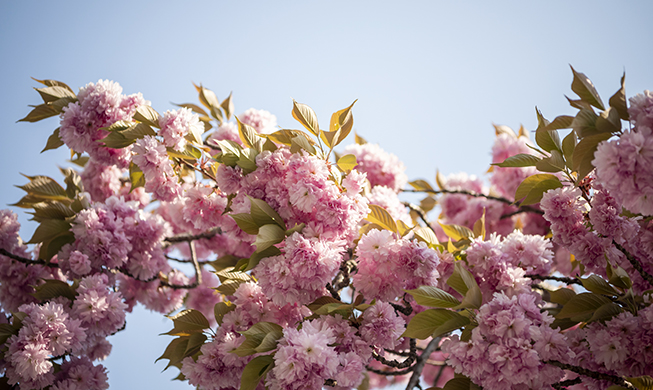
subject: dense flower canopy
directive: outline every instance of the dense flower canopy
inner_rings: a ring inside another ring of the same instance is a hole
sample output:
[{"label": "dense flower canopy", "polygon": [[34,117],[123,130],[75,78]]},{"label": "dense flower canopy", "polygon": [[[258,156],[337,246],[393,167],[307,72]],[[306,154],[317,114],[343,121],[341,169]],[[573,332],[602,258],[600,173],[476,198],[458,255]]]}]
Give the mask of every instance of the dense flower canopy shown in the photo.
[{"label": "dense flower canopy", "polygon": [[[44,101],[22,120],[32,122],[59,115],[60,126],[47,142],[46,149],[68,146],[78,167],[62,169],[65,187],[47,176],[29,176],[19,207],[30,209],[39,226],[27,244],[20,237],[16,214],[0,210],[0,387],[21,389],[108,389],[106,369],[99,363],[111,353],[110,336],[125,329],[125,315],[138,304],[166,315],[173,322],[172,341],[160,357],[181,371],[177,378],[201,389],[365,389],[406,382],[407,390],[425,384],[434,388],[535,389],[643,389],[651,387],[653,367],[653,97],[648,90],[627,100],[623,83],[606,108],[587,77],[573,70],[576,116],[561,116],[549,123],[540,112],[533,142],[526,131],[497,126],[488,183],[466,174],[435,175],[435,187],[425,180],[409,181],[399,158],[356,135],[354,144],[343,145],[353,127],[353,104],[335,113],[325,131],[310,106],[293,101],[292,115],[305,130],[278,129],[275,115],[252,108],[235,117],[231,95],[221,103],[210,89],[197,87],[203,107],[189,103],[160,115],[140,94],[124,95],[118,83],[103,80],[83,86],[77,94],[62,81],[44,80],[39,92]],[[402,200],[405,191],[425,195],[418,205]]]}]

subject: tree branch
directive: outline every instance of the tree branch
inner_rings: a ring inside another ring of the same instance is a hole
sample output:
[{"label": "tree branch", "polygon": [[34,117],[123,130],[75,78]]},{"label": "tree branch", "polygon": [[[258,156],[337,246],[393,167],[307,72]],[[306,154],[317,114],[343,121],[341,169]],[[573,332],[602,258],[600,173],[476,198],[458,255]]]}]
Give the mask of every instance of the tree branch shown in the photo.
[{"label": "tree branch", "polygon": [[410,210],[416,212],[420,218],[429,229],[437,236],[437,234],[431,225],[426,218],[426,216],[420,206],[407,202],[402,202],[404,206],[408,207]]},{"label": "tree branch", "polygon": [[598,372],[572,365],[563,363],[554,360],[551,360],[543,362],[560,368],[566,370],[595,379],[607,381],[611,382],[615,384],[623,387],[630,390],[637,390],[633,385],[622,378],[617,376]]},{"label": "tree branch", "polygon": [[411,390],[419,384],[419,380],[423,369],[431,353],[435,351],[441,339],[440,336],[436,338],[432,339],[422,353],[417,359],[416,363],[413,367],[413,373],[406,387],[406,390]]},{"label": "tree branch", "polygon": [[551,385],[554,389],[559,390],[569,387],[567,386],[571,386],[582,383],[582,380],[579,378],[575,378],[577,379],[567,380],[555,383]]},{"label": "tree branch", "polygon": [[58,264],[54,263],[50,263],[40,259],[36,260],[31,259],[15,255],[0,247],[0,254],[27,265],[41,265],[53,268],[59,268]]},{"label": "tree branch", "polygon": [[653,286],[653,276],[643,269],[641,262],[631,254],[623,247],[614,240],[612,241],[616,248],[622,252],[626,257],[631,264],[639,273],[643,278],[645,280],[649,283],[649,285]]},{"label": "tree branch", "polygon": [[202,239],[206,239],[211,238],[218,234],[221,234],[222,232],[220,227],[214,227],[202,233],[193,235],[185,233],[166,238],[163,240],[167,243],[163,245],[164,248],[172,244],[183,242],[188,242],[197,240]]},{"label": "tree branch", "polygon": [[413,337],[409,339],[410,345],[410,351],[406,359],[401,362],[394,360],[388,360],[383,357],[379,355],[374,351],[372,353],[373,358],[378,361],[385,365],[399,369],[409,367],[414,362],[417,357],[416,348],[416,341]]},{"label": "tree branch", "polygon": [[548,276],[540,275],[525,275],[526,277],[531,279],[534,280],[541,280],[543,281],[548,280],[552,280],[565,283],[568,284],[577,284],[581,285],[582,284],[578,279],[567,277]]}]

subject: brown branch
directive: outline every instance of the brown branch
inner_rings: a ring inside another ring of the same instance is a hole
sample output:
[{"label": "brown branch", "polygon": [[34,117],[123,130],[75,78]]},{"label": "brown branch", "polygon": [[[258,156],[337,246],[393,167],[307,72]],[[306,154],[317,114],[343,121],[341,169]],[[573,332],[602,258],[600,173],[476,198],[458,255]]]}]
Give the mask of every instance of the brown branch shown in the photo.
[{"label": "brown branch", "polygon": [[0,248],[0,254],[27,265],[41,265],[53,268],[59,268],[58,264],[54,263],[50,263],[40,259],[36,260],[31,259],[23,257],[13,254],[2,248]]},{"label": "brown branch", "polygon": [[561,390],[570,386],[571,386],[582,383],[582,381],[579,377],[575,379],[562,381],[560,382],[554,383],[551,385],[554,389],[559,390]]},{"label": "brown branch", "polygon": [[554,360],[551,360],[543,362],[560,368],[566,370],[571,371],[577,374],[586,376],[595,379],[611,382],[615,384],[623,387],[630,390],[637,390],[633,385],[622,378],[617,376],[598,372],[572,365],[563,363]]},{"label": "brown branch", "polygon": [[420,377],[423,369],[428,359],[432,352],[437,348],[441,338],[437,336],[437,338],[432,339],[422,353],[417,359],[416,363],[413,367],[413,373],[406,387],[406,390],[411,390],[418,386]]},{"label": "brown branch", "polygon": [[643,269],[641,262],[631,254],[623,247],[614,240],[612,241],[616,248],[622,252],[626,257],[631,264],[639,273],[643,278],[645,280],[649,283],[649,285],[653,286],[653,276]]},{"label": "brown branch", "polygon": [[407,368],[403,370],[393,371],[386,371],[375,369],[367,365],[366,369],[371,372],[381,375],[386,376],[399,376],[407,374],[411,372],[412,372],[414,366],[412,367]]},{"label": "brown branch", "polygon": [[405,296],[404,294],[404,299],[401,301],[405,304],[404,305],[400,305],[390,302],[394,309],[399,312],[407,316],[411,314],[413,310],[412,306],[405,300]]},{"label": "brown branch", "polygon": [[339,271],[334,278],[331,283],[327,284],[326,286],[333,298],[340,300],[339,292],[350,284],[350,274],[356,270],[356,260],[351,259],[342,263],[340,267]]},{"label": "brown branch", "polygon": [[[167,260],[174,261],[180,263],[190,263],[194,262],[190,259],[180,259],[165,255],[165,257]],[[198,260],[198,263],[201,265],[209,264],[212,262],[209,260]]]},{"label": "brown branch", "polygon": [[406,368],[412,365],[412,363],[416,360],[417,356],[416,349],[416,341],[413,337],[409,339],[410,345],[410,351],[406,359],[401,362],[394,360],[388,360],[383,357],[379,355],[374,351],[372,353],[373,358],[378,361],[385,365],[395,368],[401,369],[402,368]]},{"label": "brown branch", "polygon": [[423,211],[422,208],[414,204],[407,202],[402,202],[404,206],[408,207],[410,210],[416,212],[420,218],[429,229],[437,236],[437,234],[431,225],[426,218],[426,216]]}]

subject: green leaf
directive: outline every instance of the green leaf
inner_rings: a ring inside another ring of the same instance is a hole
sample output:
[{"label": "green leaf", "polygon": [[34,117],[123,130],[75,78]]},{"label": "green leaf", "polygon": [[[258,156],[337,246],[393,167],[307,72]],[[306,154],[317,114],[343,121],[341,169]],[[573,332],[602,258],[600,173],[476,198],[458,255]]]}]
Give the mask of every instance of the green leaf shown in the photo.
[{"label": "green leaf", "polygon": [[208,117],[208,113],[200,107],[194,104],[190,103],[178,104],[173,104],[179,107],[181,107],[188,108],[202,116]]},{"label": "green leaf", "polygon": [[62,247],[67,244],[75,242],[75,235],[71,232],[67,231],[62,233],[43,241],[40,248],[39,253],[39,259],[43,260],[48,261],[61,250]]},{"label": "green leaf", "polygon": [[350,171],[356,167],[358,165],[355,156],[351,154],[347,154],[339,158],[337,162],[338,167],[344,172],[346,172]]},{"label": "green leaf", "polygon": [[469,318],[454,312],[457,315],[450,319],[446,321],[435,329],[431,337],[437,337],[442,336],[453,331],[460,329],[467,325],[471,322]]},{"label": "green leaf", "polygon": [[624,311],[619,305],[613,302],[609,302],[601,306],[594,312],[592,316],[587,322],[602,321],[607,321],[611,319]]},{"label": "green leaf", "polygon": [[252,126],[242,123],[237,116],[236,118],[238,125],[239,135],[241,140],[245,146],[245,147],[254,149],[260,153],[263,149],[264,140],[263,139]]},{"label": "green leaf", "polygon": [[207,338],[206,334],[200,333],[194,333],[190,335],[188,343],[184,352],[184,357],[192,356],[199,352],[202,346],[205,342]]},{"label": "green leaf", "polygon": [[21,121],[28,122],[36,122],[41,120],[47,118],[58,115],[59,113],[55,108],[50,105],[44,104],[36,106],[23,118],[18,120],[20,123]]},{"label": "green leaf", "polygon": [[314,111],[309,106],[304,104],[298,103],[293,99],[293,103],[292,116],[299,122],[309,131],[315,136],[319,136],[320,130],[317,117]]},{"label": "green leaf", "polygon": [[410,182],[408,184],[412,186],[415,190],[420,191],[434,191],[433,187],[426,181],[422,179],[418,179]]},{"label": "green leaf", "polygon": [[483,212],[481,217],[474,223],[473,228],[473,233],[475,238],[479,237],[483,240],[485,240],[486,232],[486,210],[487,209],[483,208]]},{"label": "green leaf", "polygon": [[403,290],[414,297],[416,303],[423,306],[439,308],[451,308],[459,305],[460,301],[447,292],[432,286],[422,286],[413,290]]},{"label": "green leaf", "polygon": [[573,155],[573,168],[578,174],[578,178],[582,179],[594,169],[592,162],[594,159],[594,154],[597,148],[598,144],[610,138],[613,135],[609,133],[602,133],[584,137],[575,147]]},{"label": "green leaf", "polygon": [[145,181],[144,174],[140,168],[135,164],[131,160],[129,167],[129,177],[131,184],[130,192],[139,187],[143,187],[145,185]]},{"label": "green leaf", "polygon": [[244,282],[248,282],[252,280],[252,277],[248,274],[244,272],[236,270],[236,267],[228,267],[216,272],[215,273],[223,283],[228,280],[238,280]]},{"label": "green leaf", "polygon": [[163,359],[168,359],[169,361],[168,365],[164,369],[164,371],[173,366],[177,367],[181,367],[180,362],[187,356],[184,356],[188,346],[190,337],[186,336],[184,337],[179,337],[171,341],[164,352],[156,361]]},{"label": "green leaf", "polygon": [[480,389],[478,386],[471,382],[470,378],[462,377],[454,377],[447,382],[443,388],[443,390],[473,390]]},{"label": "green leaf", "polygon": [[550,152],[553,150],[561,150],[561,145],[560,141],[559,136],[556,130],[546,130],[550,124],[543,116],[541,112],[536,108],[536,112],[538,120],[538,127],[536,131],[536,142],[544,151]]},{"label": "green leaf", "polygon": [[235,221],[241,230],[251,235],[257,235],[259,230],[259,226],[254,220],[251,214],[242,213],[238,214],[229,214]]},{"label": "green leaf", "polygon": [[523,205],[528,205],[538,203],[541,199],[544,193],[549,190],[562,187],[562,184],[556,176],[549,174],[538,174],[527,177],[518,187],[515,194],[515,202],[523,199],[520,204]]},{"label": "green leaf", "polygon": [[174,322],[174,329],[166,334],[177,335],[188,335],[200,332],[210,327],[210,325],[208,321],[200,311],[193,309],[187,309],[173,316],[166,316]]},{"label": "green leaf", "polygon": [[599,133],[596,127],[598,116],[592,109],[588,109],[583,108],[579,112],[574,119],[572,123],[572,127],[579,139]]},{"label": "green leaf", "polygon": [[507,158],[501,163],[494,163],[490,165],[495,165],[501,167],[522,167],[535,166],[542,158],[529,154],[525,154],[521,153]]},{"label": "green leaf", "polygon": [[40,285],[35,287],[35,292],[31,294],[41,302],[45,302],[58,297],[63,297],[67,298],[71,301],[75,301],[76,292],[71,286],[64,282],[59,280],[55,280],[47,279],[44,283]]},{"label": "green leaf", "polygon": [[12,335],[17,335],[18,333],[18,329],[13,329],[15,328],[11,325],[7,323],[4,323],[0,324],[0,346],[4,344]]},{"label": "green leaf", "polygon": [[565,167],[565,161],[560,151],[556,150],[552,150],[550,153],[551,155],[550,157],[541,159],[536,165],[536,169],[542,172],[551,172],[553,173],[562,171]]},{"label": "green leaf", "polygon": [[611,133],[615,134],[620,133],[621,129],[621,121],[619,115],[617,111],[610,107],[599,114],[595,123],[597,131],[604,133]]},{"label": "green leaf", "polygon": [[214,92],[204,87],[200,83],[200,86],[195,85],[196,90],[198,91],[199,95],[200,102],[204,105],[219,122],[222,122],[222,116],[220,110],[220,103],[217,97]]},{"label": "green leaf", "polygon": [[397,232],[397,227],[396,223],[392,217],[389,212],[382,207],[377,205],[369,204],[370,212],[365,219],[370,222],[378,225],[383,228],[395,233]]},{"label": "green leaf", "polygon": [[442,228],[445,234],[452,239],[458,241],[464,239],[470,239],[474,238],[474,232],[470,229],[464,226],[455,225],[451,224],[447,225],[442,223],[438,221],[439,224]]},{"label": "green leaf", "polygon": [[50,86],[43,88],[34,88],[40,95],[43,100],[45,104],[53,102],[62,98],[70,98],[76,100],[76,96],[71,90],[61,86]]},{"label": "green leaf", "polygon": [[60,139],[59,134],[59,132],[60,128],[56,128],[58,129],[55,129],[52,135],[50,135],[44,148],[41,152],[42,153],[47,150],[53,150],[59,148],[59,147],[64,145],[64,142]]},{"label": "green leaf", "polygon": [[233,295],[237,289],[243,282],[244,281],[238,280],[228,280],[224,282],[218,287],[215,289],[220,293],[229,296],[229,295]]},{"label": "green leaf", "polygon": [[565,288],[561,288],[554,291],[550,291],[551,302],[558,303],[556,304],[564,305],[576,295],[576,294],[573,290]]},{"label": "green leaf", "polygon": [[577,142],[577,138],[575,132],[571,131],[563,140],[562,145],[563,153],[565,160],[566,167],[573,170],[573,160],[574,150],[576,146]]},{"label": "green leaf", "polygon": [[68,233],[71,228],[71,224],[63,220],[55,219],[46,219],[37,227],[32,237],[27,244],[34,244],[44,242],[53,239],[58,236],[64,233]]},{"label": "green leaf", "polygon": [[575,117],[571,116],[563,115],[557,117],[550,123],[545,127],[546,130],[550,130],[567,129],[572,127],[572,123]]},{"label": "green leaf", "polygon": [[625,71],[621,79],[621,87],[609,100],[609,105],[618,113],[620,118],[627,121],[629,120],[629,114],[628,114],[626,98],[625,93]]},{"label": "green leaf", "polygon": [[47,86],[59,86],[64,88],[71,92],[73,92],[73,90],[66,84],[60,81],[49,79],[40,80],[32,77],[33,80]]},{"label": "green leaf", "polygon": [[221,108],[222,108],[225,113],[227,120],[229,120],[234,111],[234,105],[232,99],[232,92],[230,92],[229,96],[220,103]]},{"label": "green leaf", "polygon": [[237,162],[235,163],[243,170],[244,174],[251,173],[257,169],[256,160],[256,156],[260,153],[255,149],[243,149],[241,152]]},{"label": "green leaf", "polygon": [[138,106],[133,116],[134,120],[144,123],[148,125],[156,128],[160,128],[159,121],[160,116],[157,111],[150,106],[146,105]]},{"label": "green leaf", "polygon": [[239,390],[255,390],[260,382],[265,376],[267,372],[271,369],[274,364],[273,355],[266,355],[262,356],[259,356],[253,359],[244,367],[241,378],[241,382]]},{"label": "green leaf", "polygon": [[322,296],[311,303],[306,305],[312,312],[317,313],[318,310],[325,305],[332,304],[343,305],[344,303],[330,296]]},{"label": "green leaf", "polygon": [[281,242],[285,239],[285,230],[275,224],[268,224],[260,227],[254,245],[257,247],[256,252],[261,252],[271,247],[272,246]]},{"label": "green leaf", "polygon": [[240,333],[246,337],[246,340],[237,348],[231,351],[230,352],[242,357],[248,356],[257,353],[266,352],[275,349],[277,342],[283,335],[282,327],[274,323],[266,322],[260,322],[255,324],[246,331]]},{"label": "green leaf", "polygon": [[606,268],[606,272],[608,277],[609,283],[615,286],[619,287],[623,289],[628,289],[632,286],[632,282],[627,272],[623,268],[619,267],[615,269],[611,266],[609,262]]},{"label": "green leaf", "polygon": [[304,131],[298,130],[287,129],[283,129],[274,132],[265,136],[268,138],[277,143],[283,144],[288,146],[292,146],[292,139],[298,137],[302,137],[306,139],[306,141],[315,146],[315,142],[310,139],[310,135]]},{"label": "green leaf", "polygon": [[598,275],[594,274],[585,279],[580,278],[580,280],[584,288],[591,292],[597,294],[601,294],[611,296],[618,296],[619,294],[610,284]]},{"label": "green leaf", "polygon": [[465,298],[472,287],[478,287],[477,283],[473,275],[464,267],[462,262],[459,261],[454,264],[454,271],[451,276],[447,279],[446,283],[459,293]]},{"label": "green leaf", "polygon": [[223,319],[226,314],[236,309],[236,305],[232,304],[229,304],[225,302],[218,302],[214,307],[214,315],[216,320],[219,325],[222,325]]},{"label": "green leaf", "polygon": [[415,238],[426,243],[429,247],[433,247],[440,244],[438,239],[434,232],[430,228],[419,226],[413,229],[414,234]]},{"label": "green leaf", "polygon": [[45,176],[29,176],[23,175],[31,181],[23,186],[16,186],[27,192],[28,194],[36,196],[43,199],[56,200],[67,200],[68,198],[65,189],[54,180],[52,178]]},{"label": "green leaf", "polygon": [[264,201],[260,199],[253,198],[249,196],[250,204],[250,213],[255,222],[258,226],[262,226],[268,224],[275,223],[281,227],[284,231],[287,230],[285,223],[278,213]]},{"label": "green leaf", "polygon": [[311,155],[315,155],[317,152],[315,148],[308,138],[302,135],[291,138],[291,142],[290,149],[292,153],[298,153],[303,149]]},{"label": "green leaf", "polygon": [[648,375],[643,375],[645,376],[635,377],[628,377],[627,379],[639,390],[653,390],[653,379],[652,377]]},{"label": "green leaf", "polygon": [[599,307],[611,302],[611,300],[601,295],[592,293],[581,293],[570,299],[563,307],[561,311],[557,314],[556,318],[569,318],[575,321],[582,321],[580,322],[588,321]]},{"label": "green leaf", "polygon": [[42,222],[49,219],[66,220],[66,219],[75,215],[75,213],[70,206],[59,202],[45,201],[47,202],[43,202],[37,203],[33,205],[34,211],[32,220],[34,220],[38,222]]},{"label": "green leaf", "polygon": [[444,309],[429,309],[416,315],[409,322],[405,331],[401,337],[407,337],[421,339],[425,339],[432,336],[436,330],[452,320],[459,319],[459,317],[466,318],[455,312]]},{"label": "green leaf", "polygon": [[571,89],[584,101],[599,109],[604,110],[604,106],[599,95],[590,79],[584,74],[576,71],[570,64],[574,77],[572,82]]}]

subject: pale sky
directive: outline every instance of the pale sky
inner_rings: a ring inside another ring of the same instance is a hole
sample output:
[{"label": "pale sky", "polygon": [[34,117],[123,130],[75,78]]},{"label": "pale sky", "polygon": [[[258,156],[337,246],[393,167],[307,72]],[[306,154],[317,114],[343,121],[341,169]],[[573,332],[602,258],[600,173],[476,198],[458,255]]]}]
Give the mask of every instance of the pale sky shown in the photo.
[{"label": "pale sky", "polygon": [[[627,96],[653,88],[653,24],[653,1],[543,1],[539,2],[435,1],[187,1],[123,1],[100,2],[82,1],[50,2],[1,0],[0,5],[0,83],[1,181],[0,204],[4,207],[19,200],[23,192],[13,186],[27,182],[20,174],[45,174],[61,181],[57,166],[67,166],[68,151],[64,148],[39,154],[58,122],[55,117],[35,124],[15,122],[29,112],[28,104],[39,104],[39,95],[31,88],[40,86],[29,77],[56,79],[67,83],[75,90],[89,82],[107,78],[121,84],[126,94],[141,92],[160,114],[175,107],[171,103],[198,102],[193,82],[212,88],[221,100],[232,91],[237,114],[251,108],[270,110],[284,129],[301,126],[291,118],[292,98],[313,108],[325,128],[332,113],[358,99],[354,109],[354,129],[366,139],[397,155],[406,165],[409,178],[434,181],[436,167],[444,174],[464,172],[482,176],[489,166],[494,123],[533,130],[536,126],[535,105],[549,118],[573,112],[563,95],[571,95],[571,65],[591,78],[605,102],[619,87],[619,79],[625,69]],[[188,384],[170,381],[177,373],[174,368],[160,375],[165,362],[153,363],[172,338],[157,335],[170,329],[171,322],[160,315],[139,310],[128,317],[127,330],[109,339],[115,348],[106,363],[112,389],[189,389]],[[28,223],[20,233],[28,240],[35,226]]]}]

